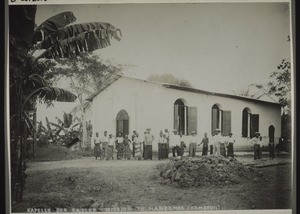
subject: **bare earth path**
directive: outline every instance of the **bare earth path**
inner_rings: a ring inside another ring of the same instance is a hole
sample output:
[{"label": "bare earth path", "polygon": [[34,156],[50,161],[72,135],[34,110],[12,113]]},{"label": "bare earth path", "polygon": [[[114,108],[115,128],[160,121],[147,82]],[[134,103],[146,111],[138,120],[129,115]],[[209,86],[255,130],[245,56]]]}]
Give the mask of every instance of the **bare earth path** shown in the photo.
[{"label": "bare earth path", "polygon": [[90,157],[74,160],[43,162],[30,162],[27,171],[28,175],[24,195],[24,202],[13,208],[18,211],[26,212],[26,208],[50,208],[54,210],[58,208],[67,208],[69,212],[71,208],[80,208],[89,206],[91,200],[97,201],[101,207],[106,208],[128,207],[132,210],[137,210],[143,208],[146,210],[154,210],[160,206],[170,206],[182,207],[185,209],[200,209],[204,208],[211,209],[286,209],[290,208],[291,181],[290,180],[290,164],[275,166],[259,169],[263,174],[261,180],[250,180],[246,182],[238,184],[225,186],[196,187],[186,189],[176,187],[173,185],[162,185],[157,182],[158,173],[155,166],[163,161],[147,161],[126,160],[122,161],[100,161]]}]

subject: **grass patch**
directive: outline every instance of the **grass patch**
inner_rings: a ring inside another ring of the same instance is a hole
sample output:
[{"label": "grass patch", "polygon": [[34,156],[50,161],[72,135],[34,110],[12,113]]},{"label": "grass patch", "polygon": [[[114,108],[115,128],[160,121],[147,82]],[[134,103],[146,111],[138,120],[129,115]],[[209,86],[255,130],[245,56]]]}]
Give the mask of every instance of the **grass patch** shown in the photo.
[{"label": "grass patch", "polygon": [[[55,208],[67,208],[69,212],[71,208],[81,208],[87,206],[92,199],[101,202],[110,198],[113,200],[107,202],[101,206],[113,206],[113,201],[116,201],[117,195],[125,191],[125,188],[115,179],[104,174],[103,173],[88,169],[82,171],[76,172],[72,170],[64,168],[64,169],[55,170],[32,173],[28,178],[26,186],[26,193],[24,197],[25,206],[37,208],[51,208],[51,210],[55,212]],[[12,209],[16,212],[25,212],[24,207],[15,207]]]}]

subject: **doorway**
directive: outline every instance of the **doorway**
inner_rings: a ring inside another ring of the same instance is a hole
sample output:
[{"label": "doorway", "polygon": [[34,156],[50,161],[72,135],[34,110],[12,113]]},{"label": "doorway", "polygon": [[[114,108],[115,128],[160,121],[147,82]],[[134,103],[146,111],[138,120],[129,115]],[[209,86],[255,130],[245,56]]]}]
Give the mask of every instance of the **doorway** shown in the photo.
[{"label": "doorway", "polygon": [[274,142],[275,133],[275,129],[273,125],[270,125],[269,128],[269,142]]},{"label": "doorway", "polygon": [[118,133],[121,132],[123,136],[124,138],[124,136],[129,134],[129,116],[127,112],[123,109],[124,110],[119,111],[116,118],[116,136],[118,136]]}]

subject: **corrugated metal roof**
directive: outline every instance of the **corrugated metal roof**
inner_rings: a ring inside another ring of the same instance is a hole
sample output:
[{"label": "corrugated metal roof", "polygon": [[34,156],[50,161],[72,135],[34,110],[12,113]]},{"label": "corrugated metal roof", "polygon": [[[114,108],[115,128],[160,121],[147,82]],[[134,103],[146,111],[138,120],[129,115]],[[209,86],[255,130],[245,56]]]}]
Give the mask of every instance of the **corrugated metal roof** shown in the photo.
[{"label": "corrugated metal roof", "polygon": [[188,91],[189,92],[205,94],[224,97],[237,99],[249,101],[254,102],[259,102],[269,104],[279,105],[281,106],[283,105],[277,102],[273,102],[262,100],[247,97],[229,94],[220,93],[212,92],[204,90],[188,87],[176,85],[169,84],[160,82],[152,81],[145,80],[133,77],[126,76],[122,74],[118,74],[108,79],[105,83],[100,89],[100,90],[96,92],[87,98],[86,100],[91,101],[93,100],[93,98],[103,91],[105,88],[109,87],[109,86],[120,78],[123,77],[140,81],[153,83],[161,85],[167,88],[178,90]]},{"label": "corrugated metal roof", "polygon": [[234,95],[230,94],[218,93],[193,88],[180,86],[176,85],[166,84],[162,84],[164,87],[174,89],[187,91],[197,93],[199,93],[211,95],[225,97],[237,99],[250,101],[255,102],[259,102],[266,103],[270,104],[281,105],[280,103],[267,101],[263,100],[256,99],[242,96]]}]

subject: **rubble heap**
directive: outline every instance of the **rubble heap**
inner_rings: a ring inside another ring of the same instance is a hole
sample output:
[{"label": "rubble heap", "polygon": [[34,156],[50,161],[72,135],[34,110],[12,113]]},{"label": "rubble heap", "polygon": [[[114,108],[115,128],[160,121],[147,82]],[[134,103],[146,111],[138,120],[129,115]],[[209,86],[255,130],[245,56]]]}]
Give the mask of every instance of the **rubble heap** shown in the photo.
[{"label": "rubble heap", "polygon": [[182,159],[174,160],[161,164],[157,166],[160,174],[159,182],[163,184],[171,183],[176,184],[180,187],[201,186],[206,186],[211,184],[218,185],[225,185],[239,183],[243,180],[252,177],[253,173],[253,168],[245,166],[240,162],[234,158],[224,158],[223,156],[215,155],[209,156],[204,156],[197,158],[191,158],[187,157]]}]

